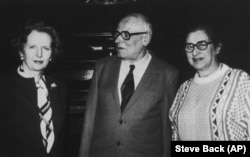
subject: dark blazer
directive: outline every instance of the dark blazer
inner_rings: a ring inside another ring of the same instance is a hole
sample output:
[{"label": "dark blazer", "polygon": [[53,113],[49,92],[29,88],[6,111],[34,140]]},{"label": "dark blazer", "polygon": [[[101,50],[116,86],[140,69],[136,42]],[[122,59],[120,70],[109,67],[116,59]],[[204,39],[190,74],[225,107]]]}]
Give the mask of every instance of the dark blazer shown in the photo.
[{"label": "dark blazer", "polygon": [[46,155],[45,147],[43,145],[42,140],[42,136],[40,130],[40,119],[38,114],[39,112],[37,105],[37,91],[34,80],[33,78],[24,78],[20,76],[17,72],[7,74],[0,76],[0,156],[7,157],[14,157],[18,156],[23,157],[43,157],[52,156],[54,157],[62,155],[62,144],[63,142],[62,133],[66,112],[66,97],[67,91],[66,86],[62,83],[50,77],[45,76],[46,80],[46,85],[48,89],[50,97],[52,110],[52,118],[54,126],[55,138],[55,142],[49,155]]},{"label": "dark blazer", "polygon": [[170,142],[171,136],[170,125],[168,117],[168,111],[176,93],[178,82],[178,70],[169,64],[166,63],[155,56],[152,56],[152,59],[141,80],[124,111],[121,113],[117,87],[119,72],[121,61],[117,56],[112,56],[97,61],[86,108],[81,141],[80,152],[80,157],[164,157],[170,156]]}]

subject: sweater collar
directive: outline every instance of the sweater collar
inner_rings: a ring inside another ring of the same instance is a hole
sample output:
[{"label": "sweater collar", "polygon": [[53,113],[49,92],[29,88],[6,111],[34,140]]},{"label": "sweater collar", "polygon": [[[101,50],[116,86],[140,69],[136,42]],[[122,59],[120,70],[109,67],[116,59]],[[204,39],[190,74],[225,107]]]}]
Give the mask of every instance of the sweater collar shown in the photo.
[{"label": "sweater collar", "polygon": [[223,76],[229,68],[226,64],[221,63],[218,69],[212,74],[206,77],[202,77],[202,78],[198,76],[197,72],[194,77],[193,82],[199,84],[204,84],[209,83]]}]

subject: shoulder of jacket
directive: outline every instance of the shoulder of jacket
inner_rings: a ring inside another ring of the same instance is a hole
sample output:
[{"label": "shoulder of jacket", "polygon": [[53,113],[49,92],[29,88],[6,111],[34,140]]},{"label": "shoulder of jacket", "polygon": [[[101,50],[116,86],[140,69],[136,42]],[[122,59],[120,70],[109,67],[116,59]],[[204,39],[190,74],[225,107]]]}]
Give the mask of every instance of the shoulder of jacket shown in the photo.
[{"label": "shoulder of jacket", "polygon": [[152,60],[157,67],[161,69],[167,69],[171,71],[179,71],[177,67],[170,63],[166,61],[161,58],[158,57],[154,55],[152,55]]}]

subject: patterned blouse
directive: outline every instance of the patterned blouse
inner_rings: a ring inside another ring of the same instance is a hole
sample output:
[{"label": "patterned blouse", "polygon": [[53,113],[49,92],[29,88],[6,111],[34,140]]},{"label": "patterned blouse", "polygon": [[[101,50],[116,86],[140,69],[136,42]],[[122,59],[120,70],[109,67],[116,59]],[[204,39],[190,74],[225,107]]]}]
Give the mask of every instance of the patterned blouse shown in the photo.
[{"label": "patterned blouse", "polygon": [[[224,64],[221,64],[221,68],[217,72],[217,77],[210,79],[213,81],[201,82],[197,81],[197,75],[193,78],[184,82],[180,87],[170,110],[169,115],[172,125],[172,140],[200,140],[223,141],[239,141],[250,140],[250,76],[244,71],[237,69],[233,69]],[[197,90],[200,83],[204,88],[203,95],[200,93],[194,94],[188,92]],[[195,109],[197,105],[202,106],[197,109]],[[212,91],[211,88],[215,88]],[[207,93],[207,96],[203,96]]]}]

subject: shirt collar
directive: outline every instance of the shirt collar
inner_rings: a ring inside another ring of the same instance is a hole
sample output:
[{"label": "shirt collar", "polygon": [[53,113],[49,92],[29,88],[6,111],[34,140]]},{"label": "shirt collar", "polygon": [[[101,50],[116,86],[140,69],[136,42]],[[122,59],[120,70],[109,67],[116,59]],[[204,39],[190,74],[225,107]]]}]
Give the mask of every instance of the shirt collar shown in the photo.
[{"label": "shirt collar", "polygon": [[128,61],[124,60],[122,60],[122,65],[123,63],[126,67],[130,67],[128,66],[132,64],[135,65],[135,68],[140,67],[148,62],[148,61],[151,57],[151,55],[147,52],[149,51],[147,51],[144,57],[137,61],[132,63]]}]

